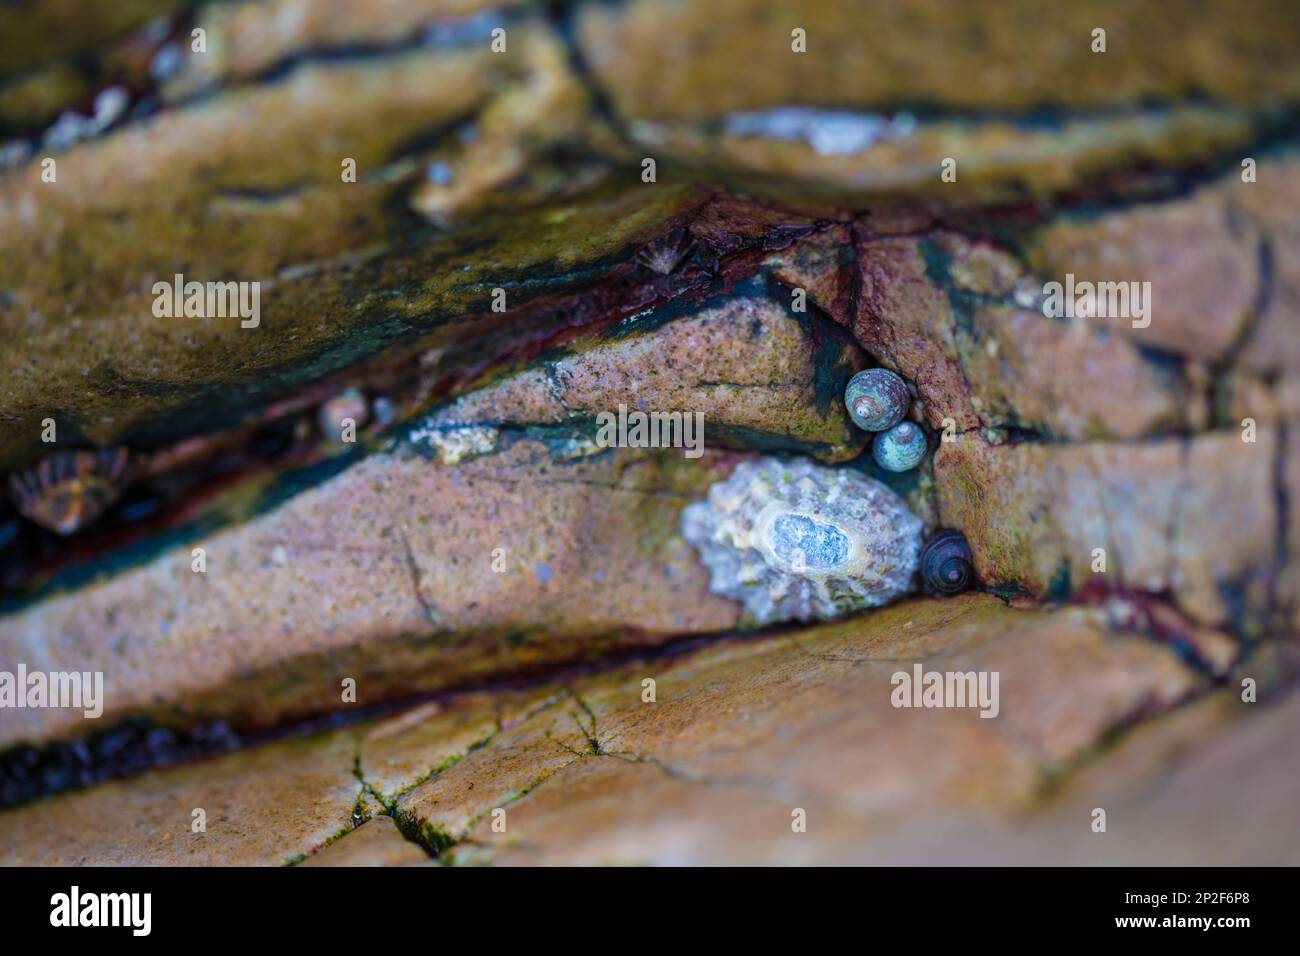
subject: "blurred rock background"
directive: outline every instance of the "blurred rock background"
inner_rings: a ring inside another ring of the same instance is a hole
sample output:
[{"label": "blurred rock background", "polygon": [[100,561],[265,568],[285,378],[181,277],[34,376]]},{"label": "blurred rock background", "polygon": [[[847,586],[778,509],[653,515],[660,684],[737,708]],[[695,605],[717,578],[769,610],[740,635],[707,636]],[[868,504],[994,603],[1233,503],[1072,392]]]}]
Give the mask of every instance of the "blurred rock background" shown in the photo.
[{"label": "blurred rock background", "polygon": [[[0,471],[21,475],[50,453],[42,423],[56,420],[59,449],[126,447],[132,466],[119,503],[69,538],[38,527],[9,503],[0,513],[0,669],[103,670],[106,714],[90,731],[77,710],[0,711],[0,858],[9,863],[861,863],[865,862],[1294,863],[1300,856],[1294,680],[1300,605],[1300,180],[1300,23],[1287,3],[1079,3],[1045,14],[1040,4],[685,2],[482,3],[464,0],[76,4],[35,0],[0,6]],[[797,454],[885,479],[933,529],[959,528],[971,544],[979,593],[912,600],[841,622],[749,632],[678,533],[679,512],[748,456]],[[916,388],[911,417],[933,431],[934,452],[915,473],[879,473],[839,399],[850,375],[879,363]],[[891,674],[913,667],[1000,672],[1000,716],[890,706]],[[707,453],[592,447],[594,415],[617,406],[705,414]],[[1152,323],[1046,317],[1042,285],[1064,278],[1151,282]],[[186,279],[261,282],[261,321],[155,316],[153,283]],[[321,423],[344,395],[364,410],[356,445],[340,445]]]}]

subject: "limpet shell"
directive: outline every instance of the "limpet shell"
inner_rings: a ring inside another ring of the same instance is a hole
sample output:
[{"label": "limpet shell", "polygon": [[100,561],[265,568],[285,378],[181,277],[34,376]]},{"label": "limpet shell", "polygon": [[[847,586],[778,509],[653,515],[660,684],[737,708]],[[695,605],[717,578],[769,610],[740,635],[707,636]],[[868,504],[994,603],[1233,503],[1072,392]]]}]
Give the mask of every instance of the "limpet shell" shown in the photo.
[{"label": "limpet shell", "polygon": [[691,253],[694,247],[694,242],[689,232],[680,227],[664,238],[652,241],[636,254],[636,262],[651,272],[663,276],[673,273]]},{"label": "limpet shell", "polygon": [[785,462],[772,457],[740,464],[730,477],[713,485],[706,500],[685,507],[680,530],[711,574],[711,591],[741,602],[749,621],[760,626],[777,621],[831,619],[894,600],[910,591],[918,567],[923,525],[899,496],[877,481],[853,470],[826,468],[804,460]]}]

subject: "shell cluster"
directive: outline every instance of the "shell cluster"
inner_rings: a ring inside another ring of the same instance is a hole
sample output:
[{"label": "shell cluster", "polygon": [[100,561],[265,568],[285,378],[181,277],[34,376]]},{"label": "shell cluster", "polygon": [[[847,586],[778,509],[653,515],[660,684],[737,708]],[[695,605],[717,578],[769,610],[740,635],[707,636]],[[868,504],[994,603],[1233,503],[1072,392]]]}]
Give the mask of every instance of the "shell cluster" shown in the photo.
[{"label": "shell cluster", "polygon": [[884,368],[871,368],[855,374],[847,384],[844,399],[848,414],[856,426],[864,430],[877,433],[872,445],[872,458],[880,468],[894,472],[905,472],[917,466],[923,459],[928,449],[928,440],[921,426],[903,420],[911,404],[910,389],[900,376]]},{"label": "shell cluster", "polygon": [[68,535],[93,522],[120,497],[125,481],[128,454],[123,447],[111,450],[59,452],[46,458],[33,468],[10,478],[11,488],[20,512],[34,522],[61,535]]},{"label": "shell cluster", "polygon": [[856,471],[826,468],[801,460],[786,462],[773,458],[739,464],[730,477],[713,485],[706,501],[689,505],[683,512],[681,529],[684,538],[697,550],[711,577],[711,590],[743,603],[748,620],[758,625],[787,620],[829,619],[887,603],[908,592],[918,569],[923,525],[899,496],[880,483]]}]

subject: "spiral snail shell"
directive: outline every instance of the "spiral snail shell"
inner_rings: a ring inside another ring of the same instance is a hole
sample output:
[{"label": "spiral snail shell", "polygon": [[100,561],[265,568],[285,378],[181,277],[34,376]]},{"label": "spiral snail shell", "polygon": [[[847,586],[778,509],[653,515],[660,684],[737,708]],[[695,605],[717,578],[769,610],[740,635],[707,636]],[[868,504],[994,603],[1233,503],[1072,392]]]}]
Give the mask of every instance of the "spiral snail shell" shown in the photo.
[{"label": "spiral snail shell", "polygon": [[971,549],[961,532],[951,529],[943,529],[930,538],[923,546],[920,557],[922,579],[926,590],[938,594],[955,594],[970,586],[973,576],[973,561]]},{"label": "spiral snail shell", "polygon": [[864,430],[876,432],[885,431],[900,422],[910,406],[911,398],[907,385],[898,375],[884,368],[873,368],[859,372],[852,377],[846,386],[844,398],[847,411],[855,425]]},{"label": "spiral snail shell", "polygon": [[888,430],[877,435],[872,445],[872,456],[877,465],[886,470],[894,472],[905,472],[917,466],[924,458],[928,450],[928,442],[924,430],[918,425],[910,421],[902,421]]}]

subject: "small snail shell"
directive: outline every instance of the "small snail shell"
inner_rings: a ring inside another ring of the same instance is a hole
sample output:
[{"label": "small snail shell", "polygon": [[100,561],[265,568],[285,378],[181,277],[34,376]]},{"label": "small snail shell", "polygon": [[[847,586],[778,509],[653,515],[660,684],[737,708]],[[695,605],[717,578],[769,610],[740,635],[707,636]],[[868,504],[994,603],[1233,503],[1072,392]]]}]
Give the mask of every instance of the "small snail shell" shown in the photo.
[{"label": "small snail shell", "polygon": [[905,472],[917,466],[923,459],[928,449],[928,441],[922,428],[911,421],[903,421],[877,436],[873,443],[872,456],[877,465],[886,470],[896,472]]},{"label": "small snail shell", "polygon": [[359,429],[370,420],[370,407],[365,395],[359,389],[349,388],[321,405],[318,412],[318,426],[327,440],[337,443],[341,442],[345,424],[350,418],[355,429]]},{"label": "small snail shell", "polygon": [[847,410],[855,425],[864,430],[878,432],[887,430],[902,420],[912,401],[907,385],[898,375],[884,368],[874,368],[859,372],[850,379],[845,391],[845,402]]},{"label": "small snail shell", "polygon": [[938,532],[924,544],[920,557],[921,572],[924,586],[927,591],[940,594],[954,594],[966,589],[971,583],[973,576],[972,552],[964,536],[954,529],[945,529]]}]

